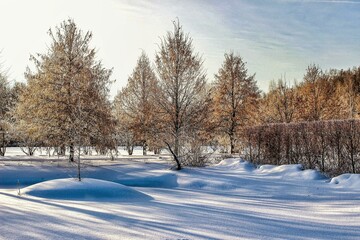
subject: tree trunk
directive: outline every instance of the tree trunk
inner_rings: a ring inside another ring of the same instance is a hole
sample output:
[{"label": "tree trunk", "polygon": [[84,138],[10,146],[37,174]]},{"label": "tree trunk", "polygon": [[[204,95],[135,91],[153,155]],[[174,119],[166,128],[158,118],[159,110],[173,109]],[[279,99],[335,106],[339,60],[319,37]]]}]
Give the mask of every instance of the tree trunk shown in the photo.
[{"label": "tree trunk", "polygon": [[66,147],[64,146],[62,146],[58,148],[57,151],[58,155],[63,156],[64,156],[66,151]]},{"label": "tree trunk", "polygon": [[144,156],[147,155],[147,145],[146,141],[143,141],[143,154]]},{"label": "tree trunk", "polygon": [[174,150],[174,154],[177,156],[179,156],[179,136],[178,129],[176,129],[175,137]]},{"label": "tree trunk", "polygon": [[178,154],[177,156],[175,152],[174,152],[169,144],[170,143],[165,142],[165,143],[167,146],[169,150],[173,156],[174,159],[177,165],[177,166],[176,170],[181,170],[182,168],[180,162],[178,158]]},{"label": "tree trunk", "polygon": [[234,137],[232,132],[229,136],[230,138],[230,154],[235,154],[235,144],[234,141],[235,143]]},{"label": "tree trunk", "polygon": [[77,166],[78,170],[77,168],[78,172],[78,181],[81,181],[81,161],[80,163],[81,159],[81,148],[79,143],[78,158],[78,162]]},{"label": "tree trunk", "polygon": [[75,144],[71,143],[69,149],[70,147],[70,151],[69,160],[70,162],[74,162],[74,145]]},{"label": "tree trunk", "polygon": [[28,147],[29,151],[29,156],[33,156],[36,149],[36,147]]},{"label": "tree trunk", "polygon": [[131,156],[133,153],[134,146],[130,143],[128,143],[127,146],[127,151],[129,156]]},{"label": "tree trunk", "polygon": [[161,149],[159,148],[155,148],[154,150],[154,154],[157,155],[161,153]]},{"label": "tree trunk", "polygon": [[0,148],[0,154],[1,156],[5,156],[6,147],[5,138],[5,131],[2,131],[2,144]]}]

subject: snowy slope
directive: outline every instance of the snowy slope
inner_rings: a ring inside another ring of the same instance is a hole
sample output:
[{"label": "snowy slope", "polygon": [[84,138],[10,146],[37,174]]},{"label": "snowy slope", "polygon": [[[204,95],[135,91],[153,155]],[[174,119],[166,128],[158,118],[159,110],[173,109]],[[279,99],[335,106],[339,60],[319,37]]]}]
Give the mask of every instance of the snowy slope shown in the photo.
[{"label": "snowy slope", "polygon": [[80,181],[72,178],[66,178],[64,179],[59,179],[42,182],[25,188],[19,191],[21,195],[28,195],[37,197],[55,199],[89,201],[89,200],[98,201],[108,200],[117,201],[132,201],[149,200],[152,198],[144,194],[129,187],[116,183],[97,179],[85,178]]},{"label": "snowy slope", "polygon": [[[0,176],[6,175],[8,180],[3,186],[0,180],[0,238],[5,239],[360,239],[360,203],[359,175],[345,175],[331,180],[312,170],[304,170],[298,165],[271,166],[267,165],[257,167],[247,162],[237,159],[227,159],[215,166],[204,168],[187,168],[179,172],[170,171],[167,165],[159,161],[147,164],[140,162],[123,161],[96,167],[89,167],[84,170],[87,179],[82,184],[70,179],[50,181],[66,174],[64,168],[56,166],[34,166],[32,171],[30,166],[8,166],[0,167]],[[16,180],[23,181],[21,174],[15,172],[24,172],[24,178],[39,183],[38,171],[49,181],[21,189],[23,195],[17,196]],[[31,194],[31,191],[45,190],[44,194]],[[92,194],[91,198],[86,199],[87,193]],[[123,197],[128,192],[135,194]],[[50,191],[56,191],[55,198]]]}]

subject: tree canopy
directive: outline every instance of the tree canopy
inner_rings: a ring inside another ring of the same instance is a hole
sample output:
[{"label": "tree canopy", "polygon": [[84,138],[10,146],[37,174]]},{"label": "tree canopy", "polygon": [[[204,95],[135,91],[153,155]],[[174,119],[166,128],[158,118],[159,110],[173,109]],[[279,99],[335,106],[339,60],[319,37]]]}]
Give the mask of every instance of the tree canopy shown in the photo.
[{"label": "tree canopy", "polygon": [[25,136],[31,136],[32,140],[50,146],[70,147],[70,159],[73,160],[74,144],[84,144],[101,145],[110,133],[112,124],[110,106],[108,95],[111,75],[112,71],[103,67],[101,61],[96,60],[96,51],[88,45],[93,37],[91,32],[84,33],[78,28],[72,19],[62,22],[55,30],[50,29],[48,33],[52,41],[46,53],[34,55],[30,57],[35,66],[33,71],[28,68],[25,76],[27,80],[27,86],[20,97],[17,112],[19,119],[19,124]]}]

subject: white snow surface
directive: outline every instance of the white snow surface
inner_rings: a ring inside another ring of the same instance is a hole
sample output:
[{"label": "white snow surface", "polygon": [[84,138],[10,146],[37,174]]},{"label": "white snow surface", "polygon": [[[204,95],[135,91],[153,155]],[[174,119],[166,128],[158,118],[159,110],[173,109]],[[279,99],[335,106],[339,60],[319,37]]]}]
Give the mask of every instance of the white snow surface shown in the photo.
[{"label": "white snow surface", "polygon": [[[328,179],[315,170],[303,170],[301,165],[286,165],[280,166],[264,165],[259,167],[239,159],[227,159],[214,166],[203,168],[186,168],[180,171],[171,171],[168,164],[160,160],[152,159],[146,162],[141,160],[123,159],[112,161],[86,161],[82,173],[84,177],[82,182],[76,180],[76,167],[50,162],[36,163],[36,159],[15,163],[0,160],[0,239],[360,239],[360,174],[345,174],[332,179]],[[21,195],[18,197],[19,185]]]},{"label": "white snow surface", "polygon": [[332,184],[337,184],[342,187],[345,187],[350,188],[355,190],[359,190],[360,188],[360,175],[358,174],[342,174],[342,175],[332,178],[330,182]]},{"label": "white snow surface", "polygon": [[152,199],[144,194],[129,187],[113,182],[89,178],[84,178],[80,181],[77,179],[67,178],[65,179],[56,179],[38,183],[20,190],[20,194],[22,194],[44,198],[71,200],[108,200],[113,200],[134,201],[146,199]]}]

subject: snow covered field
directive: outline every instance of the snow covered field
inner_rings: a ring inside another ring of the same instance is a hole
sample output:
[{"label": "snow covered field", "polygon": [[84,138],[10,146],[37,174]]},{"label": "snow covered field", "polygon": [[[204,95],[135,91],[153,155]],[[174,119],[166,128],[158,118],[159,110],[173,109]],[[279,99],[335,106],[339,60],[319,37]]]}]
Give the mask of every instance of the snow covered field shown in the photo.
[{"label": "snow covered field", "polygon": [[[179,172],[169,171],[169,164],[153,157],[145,162],[142,158],[96,161],[85,161],[82,182],[75,181],[76,168],[67,164],[66,160],[56,159],[17,157],[25,161],[15,161],[11,158],[0,159],[0,239],[243,239],[360,239],[360,175],[343,175],[331,180],[312,170],[303,171],[299,165],[277,166],[264,165],[257,168],[249,163],[235,159],[228,159],[215,166],[203,168],[187,168]],[[21,195],[18,197],[19,185]]]}]

